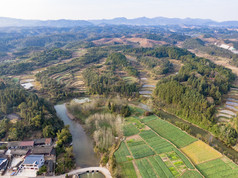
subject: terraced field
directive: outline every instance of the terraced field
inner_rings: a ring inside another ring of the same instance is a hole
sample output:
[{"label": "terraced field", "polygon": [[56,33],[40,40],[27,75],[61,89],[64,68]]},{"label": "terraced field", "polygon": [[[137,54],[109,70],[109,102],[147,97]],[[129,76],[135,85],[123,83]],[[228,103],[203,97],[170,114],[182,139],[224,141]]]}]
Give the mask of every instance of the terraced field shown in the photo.
[{"label": "terraced field", "polygon": [[223,105],[218,108],[218,113],[216,115],[217,120],[222,123],[223,122],[230,122],[233,117],[237,116],[238,112],[238,88],[231,88],[231,89],[223,104]]},{"label": "terraced field", "polygon": [[134,107],[133,110],[136,115],[125,119],[126,125],[124,132],[130,136],[127,140],[122,142],[118,150],[114,154],[117,162],[121,169],[121,173],[122,177],[137,177],[148,178],[152,177],[170,178],[174,177],[187,178],[194,178],[209,177],[213,178],[226,176],[228,178],[237,177],[238,173],[238,166],[229,159],[225,157],[205,143],[194,138],[176,127],[154,115],[145,117],[142,114],[141,110]]}]

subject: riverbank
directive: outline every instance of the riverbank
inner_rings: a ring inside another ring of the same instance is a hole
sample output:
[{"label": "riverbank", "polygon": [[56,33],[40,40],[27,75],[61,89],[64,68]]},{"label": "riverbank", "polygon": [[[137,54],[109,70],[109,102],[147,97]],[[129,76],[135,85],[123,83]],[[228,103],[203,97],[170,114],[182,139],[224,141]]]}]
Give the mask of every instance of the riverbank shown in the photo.
[{"label": "riverbank", "polygon": [[86,133],[81,125],[77,122],[71,119],[67,113],[66,105],[65,103],[63,104],[55,105],[55,109],[58,117],[63,121],[65,125],[69,125],[70,132],[72,136],[73,150],[75,157],[76,162],[76,166],[82,168],[99,166],[99,162],[100,160],[97,155],[94,151],[93,141]]}]

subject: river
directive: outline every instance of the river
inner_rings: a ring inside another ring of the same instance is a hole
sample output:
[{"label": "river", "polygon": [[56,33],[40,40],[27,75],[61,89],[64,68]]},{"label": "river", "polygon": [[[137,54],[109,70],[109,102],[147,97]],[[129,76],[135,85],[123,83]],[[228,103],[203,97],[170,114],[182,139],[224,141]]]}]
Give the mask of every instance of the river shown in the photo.
[{"label": "river", "polygon": [[99,166],[99,159],[95,153],[93,149],[93,143],[92,139],[88,136],[86,134],[84,130],[80,124],[72,120],[67,116],[67,112],[65,104],[58,104],[60,105],[55,105],[55,109],[59,118],[62,119],[65,125],[69,125],[70,126],[69,128],[72,135],[73,151],[75,155],[76,162],[76,166],[81,168],[90,167],[94,167]]}]

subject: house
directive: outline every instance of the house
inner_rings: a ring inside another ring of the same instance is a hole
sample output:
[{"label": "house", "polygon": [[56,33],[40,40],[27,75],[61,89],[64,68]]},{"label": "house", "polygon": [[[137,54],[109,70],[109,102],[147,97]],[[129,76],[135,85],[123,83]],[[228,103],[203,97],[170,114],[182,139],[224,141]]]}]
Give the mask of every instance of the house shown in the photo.
[{"label": "house", "polygon": [[27,156],[25,155],[29,154],[30,150],[28,149],[11,149],[10,154],[15,157],[18,156]]},{"label": "house", "polygon": [[57,154],[55,152],[55,148],[54,150],[53,146],[46,146],[44,147],[34,147],[32,151],[32,154],[37,155],[44,155],[47,156],[45,155],[49,156]]},{"label": "house", "polygon": [[31,155],[27,156],[21,166],[22,169],[27,169],[40,170],[38,169],[44,165],[44,155]]},{"label": "house", "polygon": [[52,145],[52,139],[50,138],[40,138],[42,139],[37,139],[33,140],[35,141],[35,146],[48,146]]},{"label": "house", "polygon": [[19,148],[23,149],[32,148],[34,147],[34,141],[23,141],[19,143]]},{"label": "house", "polygon": [[8,159],[3,157],[1,157],[0,160],[0,175],[2,175],[6,169],[8,164]]},{"label": "house", "polygon": [[12,142],[9,142],[7,145],[8,148],[11,149],[15,149],[19,148],[20,142],[16,141]]}]

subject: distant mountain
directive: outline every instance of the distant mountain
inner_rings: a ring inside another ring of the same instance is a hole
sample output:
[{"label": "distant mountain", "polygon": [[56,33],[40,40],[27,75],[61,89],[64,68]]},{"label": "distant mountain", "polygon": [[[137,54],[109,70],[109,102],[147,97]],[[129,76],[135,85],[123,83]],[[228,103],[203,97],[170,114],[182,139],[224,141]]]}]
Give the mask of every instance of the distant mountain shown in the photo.
[{"label": "distant mountain", "polygon": [[174,18],[166,18],[162,17],[150,18],[144,17],[132,19],[128,19],[123,17],[122,18],[118,18],[107,20],[92,20],[88,21],[96,25],[102,24],[106,24],[123,25],[121,24],[128,25],[141,25],[146,26],[167,25],[205,25],[216,24],[217,22],[207,19],[194,19],[188,18],[184,19]]},{"label": "distant mountain", "polygon": [[151,18],[143,17],[131,19],[128,19],[123,17],[111,19],[93,20],[85,21],[87,20],[64,20],[66,19],[58,20],[45,20],[47,21],[39,20],[25,20],[12,18],[0,17],[0,27],[16,26],[19,27],[25,26],[32,27],[38,26],[57,27],[71,27],[82,26],[101,25],[105,24],[110,25],[127,25],[148,26],[169,25],[186,25],[193,26],[191,25],[202,26],[229,26],[238,27],[238,21],[232,21],[218,22],[208,19],[197,19],[187,18],[183,19],[177,18],[171,18],[159,17]]},{"label": "distant mountain", "polygon": [[39,20],[25,20],[12,18],[0,17],[0,27],[7,27],[12,26],[21,27],[25,26],[30,27],[42,26],[53,27],[67,27],[84,26],[89,26],[93,25],[93,24],[87,21],[83,20],[63,20],[65,19],[59,20],[45,20],[47,21]]},{"label": "distant mountain", "polygon": [[197,19],[187,18],[183,19],[177,18],[170,18],[160,17],[150,18],[144,17],[132,19],[129,19],[122,17],[120,18],[109,19],[97,20],[88,20],[95,25],[103,24],[120,25],[129,25],[148,26],[167,25],[185,25],[208,26],[233,26],[238,27],[238,21],[234,21],[218,22],[208,19]]}]

